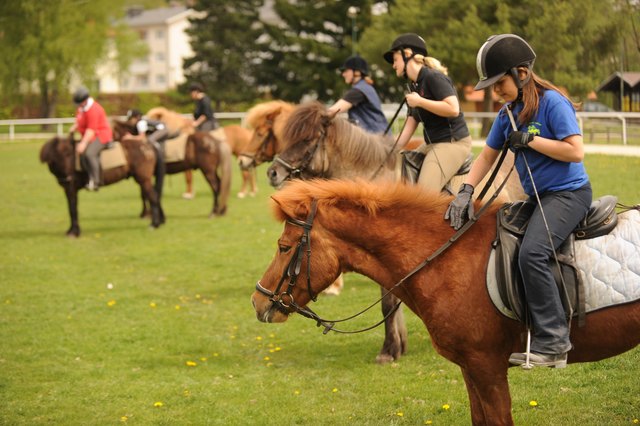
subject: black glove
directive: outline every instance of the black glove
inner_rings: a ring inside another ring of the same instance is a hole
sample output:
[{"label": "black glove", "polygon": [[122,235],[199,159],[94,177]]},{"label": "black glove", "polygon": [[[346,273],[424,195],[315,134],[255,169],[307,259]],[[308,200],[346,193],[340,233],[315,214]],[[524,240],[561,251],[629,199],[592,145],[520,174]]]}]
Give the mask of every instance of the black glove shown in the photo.
[{"label": "black glove", "polygon": [[534,136],[533,134],[528,133],[520,131],[513,131],[508,138],[508,142],[510,146],[517,150],[522,149],[528,148],[528,144],[533,140]]},{"label": "black glove", "polygon": [[456,230],[460,229],[469,217],[470,219],[474,214],[474,207],[471,198],[475,188],[469,184],[462,184],[456,197],[450,204],[443,219],[451,221],[451,226]]}]

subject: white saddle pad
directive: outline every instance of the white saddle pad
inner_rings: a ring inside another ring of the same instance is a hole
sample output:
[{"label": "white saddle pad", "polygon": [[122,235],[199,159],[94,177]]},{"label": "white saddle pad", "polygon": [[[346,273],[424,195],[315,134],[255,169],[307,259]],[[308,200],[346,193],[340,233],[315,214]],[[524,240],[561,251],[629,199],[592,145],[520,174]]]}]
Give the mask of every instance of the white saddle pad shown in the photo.
[{"label": "white saddle pad", "polygon": [[[575,251],[577,267],[583,278],[585,287],[585,307],[587,313],[610,306],[640,300],[640,210],[631,210],[618,215],[619,222],[615,229],[607,235],[587,240],[579,240],[575,242]],[[514,318],[513,313],[503,304],[497,288],[495,276],[495,250],[492,250],[488,264],[487,273],[487,287],[491,298],[496,307],[505,315]]]}]

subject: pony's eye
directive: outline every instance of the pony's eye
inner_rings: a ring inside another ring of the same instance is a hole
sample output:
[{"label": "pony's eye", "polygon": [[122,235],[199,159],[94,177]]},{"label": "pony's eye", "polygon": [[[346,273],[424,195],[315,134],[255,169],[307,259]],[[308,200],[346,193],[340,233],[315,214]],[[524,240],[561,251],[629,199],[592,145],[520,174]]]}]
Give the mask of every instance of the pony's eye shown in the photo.
[{"label": "pony's eye", "polygon": [[278,247],[279,247],[279,251],[281,254],[285,254],[289,252],[291,248],[291,246],[283,245],[284,244],[279,244]]}]

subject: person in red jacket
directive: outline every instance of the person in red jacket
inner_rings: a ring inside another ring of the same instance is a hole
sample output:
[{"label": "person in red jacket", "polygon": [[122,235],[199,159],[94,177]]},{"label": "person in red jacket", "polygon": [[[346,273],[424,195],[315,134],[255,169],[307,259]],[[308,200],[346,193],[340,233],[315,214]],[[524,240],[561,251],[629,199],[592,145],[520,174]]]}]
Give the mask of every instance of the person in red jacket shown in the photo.
[{"label": "person in red jacket", "polygon": [[76,122],[70,130],[73,132],[77,130],[82,136],[80,142],[76,145],[76,149],[80,156],[80,161],[82,166],[89,176],[89,181],[85,188],[91,191],[97,191],[101,182],[100,157],[100,152],[113,140],[112,131],[108,121],[107,116],[102,106],[95,101],[90,95],[88,89],[81,87],[74,92],[73,97],[73,101],[77,105],[76,118]]}]

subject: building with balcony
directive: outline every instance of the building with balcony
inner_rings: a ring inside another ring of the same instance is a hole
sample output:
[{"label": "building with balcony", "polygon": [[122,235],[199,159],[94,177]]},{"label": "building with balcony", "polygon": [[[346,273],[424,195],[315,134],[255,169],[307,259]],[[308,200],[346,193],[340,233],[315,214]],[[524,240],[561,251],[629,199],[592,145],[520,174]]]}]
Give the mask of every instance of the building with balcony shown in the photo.
[{"label": "building with balcony", "polygon": [[115,93],[164,92],[174,88],[185,81],[183,70],[183,60],[193,55],[188,35],[186,31],[190,25],[189,18],[197,16],[198,12],[183,6],[170,7],[147,10],[133,8],[128,11],[124,22],[135,31],[148,47],[148,53],[133,60],[127,71],[118,73],[112,61],[108,61],[97,70],[100,93]]}]

